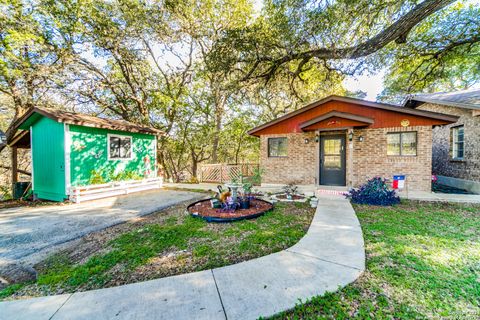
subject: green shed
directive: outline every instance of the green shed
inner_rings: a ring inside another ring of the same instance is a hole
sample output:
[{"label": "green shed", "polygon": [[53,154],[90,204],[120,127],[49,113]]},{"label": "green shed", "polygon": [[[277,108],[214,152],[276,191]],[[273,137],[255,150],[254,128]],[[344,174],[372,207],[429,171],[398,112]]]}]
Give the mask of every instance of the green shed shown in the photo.
[{"label": "green shed", "polygon": [[162,132],[156,129],[143,127],[126,121],[104,119],[83,114],[36,107],[29,110],[15,125],[17,133],[8,143],[12,148],[12,155],[16,153],[16,147],[31,147],[31,178],[33,194],[36,198],[57,201],[68,199],[78,202],[85,200],[161,187],[161,177],[157,177],[157,138]]}]

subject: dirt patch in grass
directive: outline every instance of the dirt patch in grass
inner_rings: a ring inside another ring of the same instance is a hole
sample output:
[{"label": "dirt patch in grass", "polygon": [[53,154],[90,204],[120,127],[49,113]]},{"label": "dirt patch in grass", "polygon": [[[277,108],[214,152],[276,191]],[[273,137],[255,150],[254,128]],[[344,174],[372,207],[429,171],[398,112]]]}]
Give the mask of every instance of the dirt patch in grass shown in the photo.
[{"label": "dirt patch in grass", "polygon": [[69,202],[58,202],[44,201],[40,200],[32,201],[19,200],[9,199],[11,200],[6,200],[0,201],[0,209],[4,209],[20,207],[35,207],[53,205],[68,205],[71,203]]},{"label": "dirt patch in grass", "polygon": [[[315,210],[302,203],[278,203],[273,210],[256,219],[222,224],[208,223],[199,218],[191,217],[185,210],[192,200],[135,220],[87,235],[73,246],[55,254],[35,266],[39,275],[36,283],[26,283],[8,287],[0,292],[0,298],[11,299],[49,295],[115,286],[223,266],[255,258],[285,249],[298,242],[308,229]],[[199,199],[206,196],[199,194]]]}]

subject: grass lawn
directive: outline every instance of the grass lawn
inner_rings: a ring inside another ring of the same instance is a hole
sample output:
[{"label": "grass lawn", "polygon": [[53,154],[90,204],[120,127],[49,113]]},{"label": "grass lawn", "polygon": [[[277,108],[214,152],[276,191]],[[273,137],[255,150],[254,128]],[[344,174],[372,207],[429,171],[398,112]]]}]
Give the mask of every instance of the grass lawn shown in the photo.
[{"label": "grass lawn", "polygon": [[338,292],[315,298],[308,302],[297,306],[294,310],[278,315],[274,319],[442,319],[480,319],[480,205],[433,204],[413,202],[403,202],[399,205],[390,208],[365,206],[355,206],[365,236],[367,259],[367,270],[357,281]]},{"label": "grass lawn", "polygon": [[0,291],[0,299],[7,299],[73,292],[119,285],[228,265],[258,257],[285,249],[298,242],[308,229],[315,210],[302,203],[278,203],[273,210],[254,220],[246,220],[228,224],[207,223],[199,218],[194,218],[186,213],[187,202],[148,216],[98,232],[89,235],[67,249],[55,254],[34,267],[38,272],[37,282],[9,286]]}]

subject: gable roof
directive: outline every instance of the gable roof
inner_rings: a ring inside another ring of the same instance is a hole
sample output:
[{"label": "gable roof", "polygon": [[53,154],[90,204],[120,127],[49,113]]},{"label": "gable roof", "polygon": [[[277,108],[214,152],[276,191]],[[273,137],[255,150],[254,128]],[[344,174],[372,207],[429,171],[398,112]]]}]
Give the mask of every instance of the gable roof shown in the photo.
[{"label": "gable roof", "polygon": [[356,115],[349,113],[334,111],[332,111],[322,115],[314,118],[308,121],[304,122],[300,124],[300,128],[303,129],[330,118],[335,117],[346,119],[358,122],[360,124],[364,125],[368,125],[374,123],[374,119],[367,117]]},{"label": "gable roof", "polygon": [[328,97],[318,100],[292,112],[286,114],[278,118],[251,129],[247,134],[256,135],[257,132],[286,120],[315,108],[330,101],[336,101],[348,103],[366,107],[389,111],[432,119],[450,122],[457,122],[458,117],[427,111],[406,108],[396,105],[374,102],[348,97],[333,95],[328,96]]},{"label": "gable roof", "polygon": [[162,131],[154,128],[144,127],[127,121],[106,119],[83,114],[48,108],[44,108],[34,107],[29,110],[20,118],[16,122],[13,128],[14,133],[18,129],[25,129],[29,127],[29,124],[35,122],[41,115],[61,123],[90,127],[121,131],[141,133],[156,135],[164,134]]},{"label": "gable roof", "polygon": [[480,89],[470,89],[466,90],[451,92],[445,92],[426,94],[417,94],[408,96],[404,104],[405,107],[414,108],[424,103],[431,103],[457,107],[471,109],[476,110],[480,110]]}]

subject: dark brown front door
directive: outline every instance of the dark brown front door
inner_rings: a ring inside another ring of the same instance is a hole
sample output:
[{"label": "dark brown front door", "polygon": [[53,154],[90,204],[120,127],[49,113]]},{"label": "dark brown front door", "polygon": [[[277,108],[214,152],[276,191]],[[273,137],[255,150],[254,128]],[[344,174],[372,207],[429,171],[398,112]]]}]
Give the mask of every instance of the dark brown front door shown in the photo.
[{"label": "dark brown front door", "polygon": [[345,186],[346,168],[346,164],[345,135],[327,135],[321,136],[320,143],[320,185]]}]

